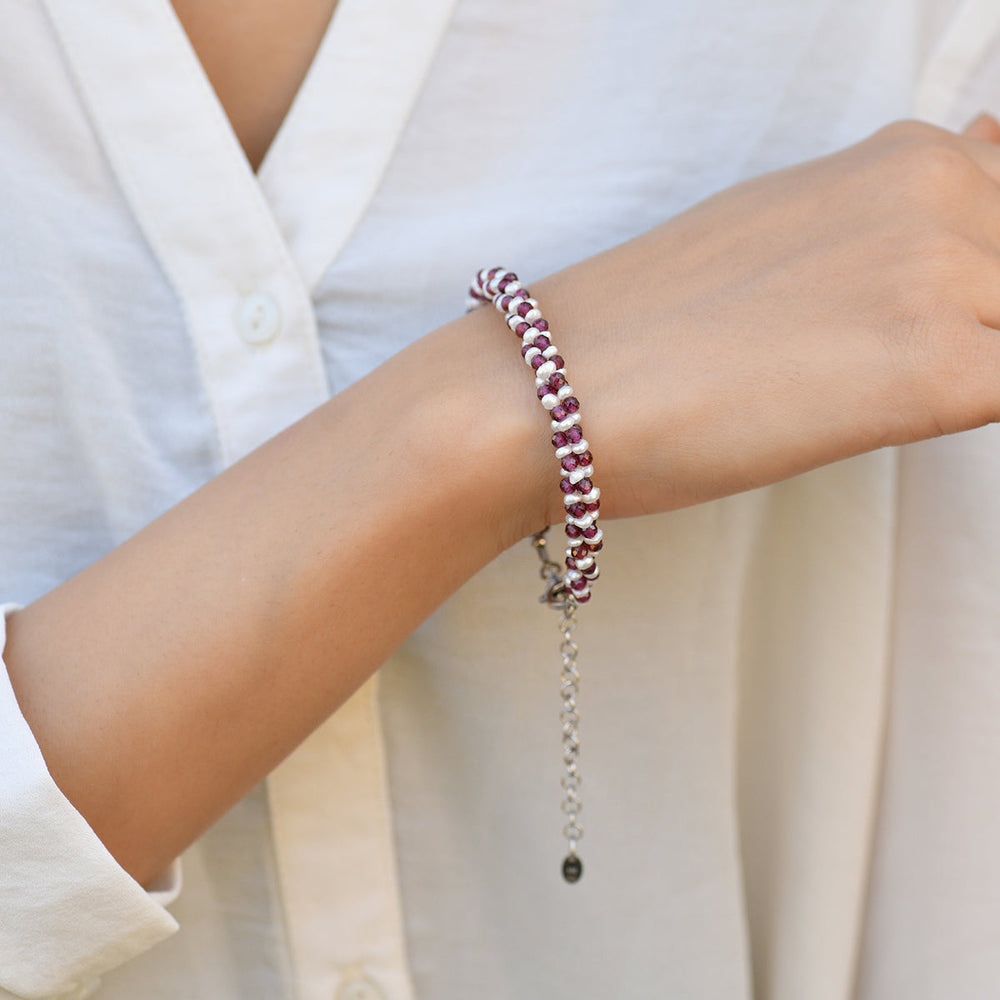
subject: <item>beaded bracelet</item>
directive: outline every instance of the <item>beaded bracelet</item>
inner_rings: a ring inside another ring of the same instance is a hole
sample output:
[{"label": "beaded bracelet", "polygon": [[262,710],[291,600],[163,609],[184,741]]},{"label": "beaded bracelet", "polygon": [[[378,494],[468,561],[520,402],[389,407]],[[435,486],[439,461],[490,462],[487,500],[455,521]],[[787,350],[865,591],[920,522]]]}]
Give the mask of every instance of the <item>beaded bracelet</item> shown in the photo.
[{"label": "beaded bracelet", "polygon": [[591,600],[591,583],[600,576],[595,556],[603,546],[603,534],[597,523],[600,507],[600,490],[593,483],[592,457],[580,423],[580,405],[567,378],[564,360],[551,340],[549,328],[534,299],[513,272],[497,267],[478,272],[470,288],[469,309],[490,302],[505,316],[508,326],[521,340],[521,354],[534,375],[539,400],[549,414],[553,435],[551,441],[560,464],[560,483],[565,509],[565,530],[568,540],[564,569],[548,557],[546,538],[548,528],[534,535],[532,540],[541,561],[540,573],[547,585],[541,600],[561,612],[559,627],[563,637],[560,648],[563,664],[561,676],[563,775],[563,809],[567,819],[563,832],[568,842],[568,852],[562,864],[562,875],[568,883],[578,882],[584,870],[576,849],[583,832],[578,819],[582,806],[579,794],[579,716],[576,702],[579,689],[578,648],[571,636],[576,626],[576,607]]}]

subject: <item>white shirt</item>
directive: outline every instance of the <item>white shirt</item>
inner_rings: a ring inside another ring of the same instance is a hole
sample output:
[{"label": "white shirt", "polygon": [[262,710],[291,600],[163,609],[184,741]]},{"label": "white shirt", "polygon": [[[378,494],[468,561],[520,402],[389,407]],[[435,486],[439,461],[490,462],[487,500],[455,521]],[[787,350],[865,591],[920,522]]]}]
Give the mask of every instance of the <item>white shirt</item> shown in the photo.
[{"label": "white shirt", "polygon": [[[124,875],[52,782],[6,682],[0,692],[0,996],[236,1000],[447,1000],[595,996],[870,1000],[990,996],[1000,978],[999,672],[1000,537],[990,501],[1000,483],[995,430],[831,466],[779,486],[665,516],[609,525],[600,592],[582,616],[586,877],[572,888],[561,883],[556,630],[552,613],[536,604],[534,553],[518,545],[484,570],[424,624],[355,698],[184,856],[184,891],[176,870],[150,895]],[[18,0],[8,5],[0,70],[0,324],[0,600],[24,604],[87,565],[238,457],[462,308],[466,284],[477,267],[504,261],[528,281],[633,235],[741,178],[834,149],[907,112],[956,126],[1000,95],[1000,7],[988,0],[629,3],[342,0],[313,67],[257,177],[250,170],[167,0]]]}]

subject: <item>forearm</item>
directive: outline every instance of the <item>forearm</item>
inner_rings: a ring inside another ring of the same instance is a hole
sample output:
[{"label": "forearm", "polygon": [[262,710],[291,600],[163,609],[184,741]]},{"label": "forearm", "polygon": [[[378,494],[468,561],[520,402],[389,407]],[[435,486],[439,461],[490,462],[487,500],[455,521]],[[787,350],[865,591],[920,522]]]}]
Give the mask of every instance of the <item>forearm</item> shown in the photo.
[{"label": "forearm", "polygon": [[148,880],[342,703],[443,599],[517,538],[542,525],[554,474],[541,419],[522,364],[498,317],[483,309],[418,343],[208,484],[121,547],[12,618],[6,657],[14,689],[56,781],[123,865],[141,881]]}]

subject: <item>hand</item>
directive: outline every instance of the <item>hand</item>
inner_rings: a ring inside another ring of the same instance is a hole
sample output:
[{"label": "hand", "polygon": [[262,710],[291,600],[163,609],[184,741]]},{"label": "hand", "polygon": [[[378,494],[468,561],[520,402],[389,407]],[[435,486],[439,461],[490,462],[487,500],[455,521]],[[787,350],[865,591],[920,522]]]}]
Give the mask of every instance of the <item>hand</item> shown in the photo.
[{"label": "hand", "polygon": [[[1000,133],[998,123],[983,116],[961,136],[918,122],[895,123],[848,150],[733,187],[633,241],[542,281],[532,288],[544,306],[584,406],[585,425],[594,450],[605,516],[627,516],[686,505],[772,482],[865,451],[971,428],[1000,418]],[[548,516],[562,520],[556,495]]]}]

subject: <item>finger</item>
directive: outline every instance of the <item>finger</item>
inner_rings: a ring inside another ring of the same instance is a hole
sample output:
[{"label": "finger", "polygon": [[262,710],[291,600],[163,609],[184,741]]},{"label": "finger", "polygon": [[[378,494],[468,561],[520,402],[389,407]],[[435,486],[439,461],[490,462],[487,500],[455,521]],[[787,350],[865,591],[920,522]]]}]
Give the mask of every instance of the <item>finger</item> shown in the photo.
[{"label": "finger", "polygon": [[989,113],[982,113],[970,122],[962,132],[958,134],[958,140],[963,150],[996,184],[1000,185],[1000,122]]},{"label": "finger", "polygon": [[961,133],[965,137],[992,143],[1000,143],[1000,122],[990,114],[983,112],[970,122]]}]

